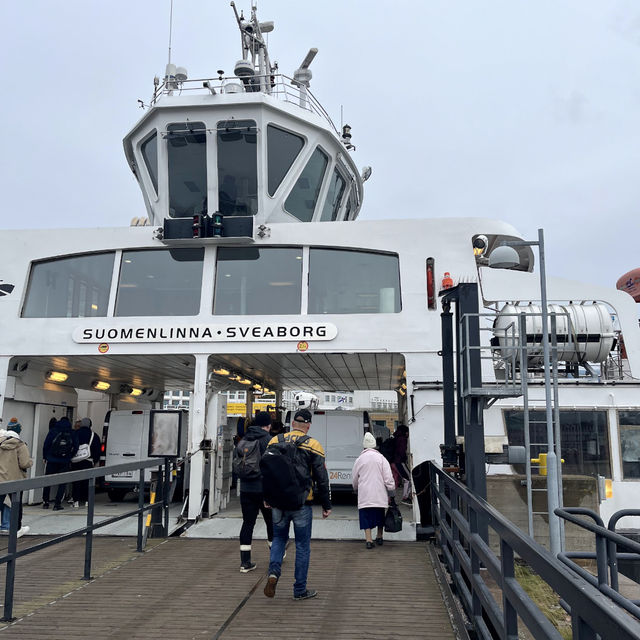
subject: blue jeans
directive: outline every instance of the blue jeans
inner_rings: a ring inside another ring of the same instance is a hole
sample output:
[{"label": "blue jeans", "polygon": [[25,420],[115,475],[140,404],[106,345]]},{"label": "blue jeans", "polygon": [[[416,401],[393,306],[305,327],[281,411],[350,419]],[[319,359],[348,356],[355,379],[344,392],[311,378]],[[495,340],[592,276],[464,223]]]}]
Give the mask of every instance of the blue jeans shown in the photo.
[{"label": "blue jeans", "polygon": [[303,594],[307,589],[306,585],[310,556],[310,544],[312,525],[312,506],[304,505],[299,510],[285,511],[276,508],[272,508],[273,525],[273,537],[268,574],[280,577],[282,561],[289,536],[290,523],[293,522],[296,548],[294,596]]},{"label": "blue jeans", "polygon": [[4,502],[6,495],[1,495],[0,500],[1,518],[0,529],[5,530],[9,530],[10,526],[10,521],[11,507],[4,504]]}]

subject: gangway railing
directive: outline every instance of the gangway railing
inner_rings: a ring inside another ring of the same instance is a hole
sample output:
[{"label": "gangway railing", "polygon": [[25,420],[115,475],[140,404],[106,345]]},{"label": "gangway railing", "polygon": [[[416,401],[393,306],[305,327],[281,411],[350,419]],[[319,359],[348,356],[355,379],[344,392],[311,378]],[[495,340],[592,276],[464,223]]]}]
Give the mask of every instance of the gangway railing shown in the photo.
[{"label": "gangway railing", "polygon": [[[0,483],[0,495],[9,495],[11,499],[11,511],[7,553],[0,557],[0,565],[7,564],[5,584],[4,603],[2,622],[10,622],[14,620],[13,613],[14,589],[17,559],[31,554],[75,537],[86,535],[83,580],[90,580],[93,542],[93,531],[133,516],[138,516],[137,546],[135,551],[143,553],[145,540],[144,515],[147,511],[161,508],[163,515],[163,536],[168,536],[169,516],[168,491],[170,472],[170,458],[155,458],[126,463],[36,477],[27,479]],[[89,480],[89,487],[86,526],[38,543],[23,549],[17,550],[17,536],[21,493],[28,490],[67,484],[83,480]],[[94,514],[96,478],[111,474],[131,472],[139,470],[138,499],[138,508],[94,523]],[[144,470],[149,468],[158,468],[158,476],[162,483],[162,502],[145,503],[145,477]]]},{"label": "gangway railing", "polygon": [[[640,621],[640,600],[625,597],[620,592],[618,569],[618,561],[623,560],[640,562],[640,544],[614,531],[618,520],[625,516],[640,516],[640,509],[627,509],[619,511],[611,516],[607,528],[598,514],[588,508],[566,507],[555,511],[560,517],[593,533],[595,537],[595,552],[575,551],[562,553],[557,557],[574,571]],[[577,560],[596,561],[596,576],[574,561]],[[576,516],[588,516],[592,522]],[[622,553],[619,548],[625,549]]]},{"label": "gangway railing", "polygon": [[[570,615],[574,640],[589,640],[599,637],[620,640],[637,640],[640,636],[640,621],[628,616],[620,606],[596,588],[592,582],[577,574],[507,519],[493,507],[431,462],[429,466],[433,520],[436,536],[455,591],[478,636],[484,639],[517,638],[520,620],[537,640],[560,639],[561,635],[519,583],[515,575],[516,559],[520,559],[548,584],[566,605]],[[487,527],[498,539],[499,556],[494,553],[482,527]],[[501,593],[497,601],[491,590],[491,580]]]}]

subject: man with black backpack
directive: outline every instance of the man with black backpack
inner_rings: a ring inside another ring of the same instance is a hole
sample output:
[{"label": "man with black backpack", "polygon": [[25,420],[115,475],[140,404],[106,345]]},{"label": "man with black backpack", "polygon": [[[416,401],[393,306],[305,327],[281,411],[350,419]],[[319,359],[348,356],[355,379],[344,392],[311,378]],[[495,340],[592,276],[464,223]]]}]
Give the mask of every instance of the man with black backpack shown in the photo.
[{"label": "man with black backpack", "polygon": [[272,507],[274,536],[271,550],[267,581],[264,591],[265,596],[274,597],[289,534],[290,523],[293,522],[296,545],[295,580],[293,591],[293,600],[303,600],[315,597],[318,591],[307,589],[307,578],[310,555],[310,544],[312,524],[312,502],[315,495],[322,506],[322,517],[327,518],[331,512],[330,490],[324,451],[319,442],[306,434],[311,426],[312,414],[306,408],[296,411],[292,425],[292,431],[272,438],[261,462],[264,497],[266,503]]},{"label": "man with black backpack", "polygon": [[254,527],[257,519],[258,512],[262,512],[267,530],[267,536],[270,548],[273,540],[273,530],[271,509],[266,508],[264,504],[262,482],[260,467],[260,461],[270,439],[271,415],[267,412],[258,412],[252,424],[236,446],[234,453],[233,470],[240,482],[240,501],[242,512],[243,522],[240,533],[240,549],[241,561],[240,572],[247,573],[255,569],[257,564],[251,561],[251,547]]},{"label": "man with black backpack", "polygon": [[[76,453],[78,449],[77,437],[73,431],[71,423],[67,417],[63,417],[51,426],[43,445],[43,457],[46,463],[45,475],[57,474],[70,470],[71,459]],[[60,484],[57,488],[53,510],[63,510],[61,503],[65,492],[65,484]],[[49,508],[50,487],[45,487],[43,491],[43,508]]]}]

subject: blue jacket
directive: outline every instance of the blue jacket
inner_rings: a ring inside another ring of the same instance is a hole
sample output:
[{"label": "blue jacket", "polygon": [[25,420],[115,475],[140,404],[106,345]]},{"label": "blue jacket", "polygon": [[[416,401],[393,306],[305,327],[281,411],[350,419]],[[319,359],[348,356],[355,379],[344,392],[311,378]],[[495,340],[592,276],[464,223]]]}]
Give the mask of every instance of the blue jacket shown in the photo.
[{"label": "blue jacket", "polygon": [[51,451],[51,446],[55,438],[60,432],[69,431],[74,443],[74,451],[77,451],[78,445],[78,435],[73,431],[72,426],[68,418],[63,417],[50,429],[45,439],[43,446],[43,456],[45,460],[49,462],[66,463],[70,462],[70,458],[61,458],[53,455]]}]

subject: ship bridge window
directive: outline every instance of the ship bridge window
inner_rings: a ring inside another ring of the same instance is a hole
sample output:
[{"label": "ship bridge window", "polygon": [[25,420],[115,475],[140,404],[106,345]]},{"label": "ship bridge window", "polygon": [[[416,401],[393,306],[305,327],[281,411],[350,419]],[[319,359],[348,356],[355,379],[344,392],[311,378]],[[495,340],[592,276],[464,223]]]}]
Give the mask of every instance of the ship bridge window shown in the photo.
[{"label": "ship bridge window", "polygon": [[279,128],[272,125],[268,125],[267,130],[267,150],[268,172],[268,192],[270,196],[273,196],[291,167],[304,145],[304,139],[299,136]]},{"label": "ship bridge window", "polygon": [[328,156],[320,149],[316,148],[289,195],[286,200],[284,206],[285,210],[293,215],[301,221],[308,222],[312,220],[322,183],[328,162]]},{"label": "ship bridge window", "polygon": [[[563,473],[593,476],[602,475],[611,479],[610,448],[608,434],[608,424],[606,411],[592,411],[560,410],[561,456],[565,461],[562,465]],[[532,458],[537,458],[539,454],[547,451],[546,444],[532,444],[546,442],[546,412],[539,410],[529,410],[529,426]],[[508,445],[524,446],[524,413],[520,410],[505,410],[504,415],[507,429]],[[513,466],[518,473],[525,474],[525,464]]]},{"label": "ship bridge window", "polygon": [[195,214],[207,212],[207,178],[206,155],[206,132],[204,122],[186,122],[167,125],[167,141],[169,184],[169,212],[172,217],[190,217]]},{"label": "ship bridge window", "polygon": [[618,411],[618,421],[620,433],[620,440],[622,463],[623,479],[640,479],[640,411]]},{"label": "ship bridge window", "polygon": [[320,220],[323,221],[333,221],[337,220],[338,213],[346,185],[346,181],[345,180],[337,169],[334,169],[327,195],[323,208]]},{"label": "ship bridge window", "polygon": [[358,251],[329,249],[312,249],[310,250],[309,267],[309,287],[308,314],[396,313],[401,311],[399,264],[397,255]]},{"label": "ship bridge window", "polygon": [[147,138],[141,145],[141,153],[143,158],[156,193],[158,192],[158,163],[157,140],[157,133],[154,131],[152,135]]},{"label": "ship bridge window", "polygon": [[224,215],[255,215],[257,211],[257,130],[255,120],[230,120],[219,123],[217,129],[218,194],[219,202],[218,210]]},{"label": "ship bridge window", "polygon": [[204,248],[186,248],[180,249],[123,251],[115,311],[115,316],[192,316],[198,314],[200,305]]},{"label": "ship bridge window", "polygon": [[22,317],[35,318],[106,317],[113,268],[114,252],[68,257],[34,263],[32,267]]},{"label": "ship bridge window", "polygon": [[298,248],[222,248],[218,249],[213,313],[217,315],[258,315],[301,314],[302,267],[302,250]]}]

